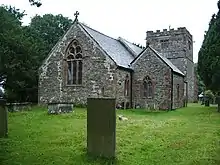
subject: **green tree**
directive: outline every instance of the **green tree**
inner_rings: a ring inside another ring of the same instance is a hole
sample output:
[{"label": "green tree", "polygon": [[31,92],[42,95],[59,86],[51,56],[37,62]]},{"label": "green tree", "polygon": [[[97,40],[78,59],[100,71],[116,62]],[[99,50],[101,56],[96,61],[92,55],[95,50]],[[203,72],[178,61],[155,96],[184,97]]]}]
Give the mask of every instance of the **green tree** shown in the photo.
[{"label": "green tree", "polygon": [[[199,75],[206,86],[207,89],[210,89],[216,92],[220,91],[220,83],[218,83],[220,80],[220,12],[219,12],[215,15],[214,13],[211,19],[209,24],[209,28],[204,37],[204,40],[201,48],[199,52],[198,65],[198,71]],[[219,6],[220,0],[218,3],[218,8]]]},{"label": "green tree", "polygon": [[[216,92],[218,96],[220,96],[220,45],[220,0],[219,0],[217,4],[219,10],[217,14],[213,14],[209,24],[209,26],[208,30],[205,34],[203,43],[201,48],[199,52],[198,63],[198,73],[205,85],[207,90],[212,90],[216,95]],[[220,98],[219,100],[217,96],[218,104],[218,111],[220,111]]]},{"label": "green tree", "polygon": [[59,39],[67,30],[71,26],[72,20],[69,19],[60,15],[55,16],[51,14],[47,14],[43,16],[35,16],[31,21],[30,25],[26,26],[22,26],[21,23],[22,18],[25,14],[18,9],[12,7],[8,7],[2,6],[0,9],[0,76],[0,82],[5,80],[3,85],[5,89],[6,96],[8,101],[13,102],[22,102],[26,101],[37,102],[38,75],[38,69],[42,62]]},{"label": "green tree", "polygon": [[18,19],[18,20],[21,25],[21,22],[22,18],[26,15],[25,12],[26,11],[20,11],[20,9],[14,8],[16,7],[2,5],[3,8],[7,10],[7,11],[13,15],[14,15],[15,18]]},{"label": "green tree", "polygon": [[40,7],[42,5],[41,0],[29,0],[30,4],[34,6]]},{"label": "green tree", "polygon": [[199,94],[205,91],[205,85],[202,80],[198,73],[198,71],[197,67],[198,67],[196,63],[194,66],[194,70],[196,75],[197,81],[198,85],[197,83],[198,87],[198,94]]},{"label": "green tree", "polygon": [[5,79],[3,86],[4,86],[7,99],[9,102],[14,101],[20,102],[21,101],[36,101],[37,95],[37,69],[39,65],[38,58],[38,54],[41,54],[41,51],[44,50],[43,45],[38,38],[38,40],[27,33],[25,33],[25,28],[21,26],[21,24],[15,14],[14,11],[8,10],[4,7],[0,7],[0,67],[0,83]]},{"label": "green tree", "polygon": [[61,14],[58,15],[46,14],[42,16],[37,15],[34,17],[32,19],[29,27],[31,31],[33,31],[43,40],[47,46],[48,53],[57,42],[62,35],[69,29],[73,21],[70,19],[61,15]]}]

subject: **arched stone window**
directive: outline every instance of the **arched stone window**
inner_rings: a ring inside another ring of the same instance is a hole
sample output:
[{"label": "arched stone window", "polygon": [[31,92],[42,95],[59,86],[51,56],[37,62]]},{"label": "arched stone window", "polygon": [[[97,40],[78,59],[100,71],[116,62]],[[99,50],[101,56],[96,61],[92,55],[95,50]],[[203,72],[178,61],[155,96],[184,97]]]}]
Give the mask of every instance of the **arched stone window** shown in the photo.
[{"label": "arched stone window", "polygon": [[69,46],[66,52],[67,71],[66,74],[67,85],[78,85],[82,84],[82,67],[83,63],[82,58],[82,51],[81,46],[80,46],[78,41],[77,40],[73,40]]},{"label": "arched stone window", "polygon": [[129,75],[127,74],[125,78],[124,85],[124,96],[129,96],[129,93],[130,89],[129,91],[130,87]]},{"label": "arched stone window", "polygon": [[153,97],[153,85],[152,81],[149,76],[146,76],[143,81],[143,88],[144,86],[143,95],[145,97]]}]

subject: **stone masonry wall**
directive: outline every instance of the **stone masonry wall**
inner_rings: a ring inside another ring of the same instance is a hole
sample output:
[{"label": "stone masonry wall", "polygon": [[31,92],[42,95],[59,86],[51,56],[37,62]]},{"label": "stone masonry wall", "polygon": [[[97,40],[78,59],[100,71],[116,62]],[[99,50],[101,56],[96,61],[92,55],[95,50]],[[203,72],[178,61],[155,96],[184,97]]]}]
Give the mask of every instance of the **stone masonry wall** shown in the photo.
[{"label": "stone masonry wall", "polygon": [[194,90],[194,98],[195,96],[194,101],[197,102],[198,100],[198,94],[199,96],[198,89],[198,83],[197,74],[195,68],[194,69],[194,85],[195,83]]},{"label": "stone masonry wall", "polygon": [[[117,68],[116,75],[116,93],[117,103],[123,106],[122,108],[126,108],[126,104],[127,102],[127,106],[131,107],[130,106],[130,102],[131,90],[131,81],[130,72],[126,70],[118,69]],[[125,96],[124,94],[125,84],[126,75],[130,76],[129,77],[129,83],[130,81],[129,88],[129,96]],[[123,105],[124,103],[124,107]]]},{"label": "stone masonry wall", "polygon": [[[173,109],[175,109],[183,107],[184,103],[184,78],[181,76],[177,74],[173,73]],[[177,85],[179,85],[179,97],[178,99],[178,94],[177,89],[178,91]]]},{"label": "stone masonry wall", "polygon": [[[116,89],[115,83],[116,83],[115,76],[116,78],[116,66],[114,62],[106,56],[102,50],[100,50],[96,43],[90,38],[79,25],[76,25],[71,27],[71,28],[60,42],[58,42],[47,59],[45,61],[39,71],[39,103],[60,102],[72,102],[75,104],[86,104],[87,97],[101,97],[105,96],[114,97]],[[77,39],[81,45],[83,53],[83,74],[82,85],[72,86],[66,86],[65,79],[66,77],[64,73],[64,65],[65,61],[63,60],[65,56],[65,51],[67,47],[73,39]]]},{"label": "stone masonry wall", "polygon": [[192,61],[188,60],[187,63],[187,74],[188,90],[188,101],[190,102],[194,102],[195,100],[195,90],[196,86],[195,81],[194,64]]},{"label": "stone masonry wall", "polygon": [[194,81],[195,83],[194,79],[193,54],[193,40],[192,36],[187,29],[183,27],[184,28],[178,28],[177,30],[171,29],[168,32],[167,28],[162,31],[157,30],[156,32],[151,31],[147,31],[147,38],[146,36],[147,42],[148,42],[157,50],[162,53],[166,57],[176,66],[186,75],[185,79],[188,83],[188,100],[189,102],[193,102],[195,97],[194,86],[195,86]]},{"label": "stone masonry wall", "polygon": [[[151,109],[170,109],[171,107],[171,74],[172,72],[170,68],[162,61],[156,55],[153,51],[148,48],[145,51],[140,58],[135,61],[132,65],[134,69],[133,78],[133,106],[139,106],[143,108],[147,107]],[[154,95],[152,98],[147,98],[143,97],[143,80],[146,76],[150,77],[153,83]]]}]

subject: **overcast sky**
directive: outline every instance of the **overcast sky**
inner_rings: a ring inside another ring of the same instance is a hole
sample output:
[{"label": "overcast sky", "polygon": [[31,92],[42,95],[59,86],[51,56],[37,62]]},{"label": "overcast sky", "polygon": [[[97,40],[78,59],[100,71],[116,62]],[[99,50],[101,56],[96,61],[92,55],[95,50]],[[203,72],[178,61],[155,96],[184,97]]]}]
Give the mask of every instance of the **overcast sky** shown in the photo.
[{"label": "overcast sky", "polygon": [[74,20],[74,14],[77,9],[80,12],[79,21],[85,23],[91,27],[103,33],[112,37],[117,38],[120,36],[132,42],[139,43],[145,46],[146,31],[151,30],[155,31],[158,30],[169,29],[169,25],[176,30],[179,27],[186,27],[193,36],[194,44],[194,62],[197,62],[198,58],[198,52],[202,43],[204,35],[204,31],[208,29],[208,24],[211,18],[212,14],[217,13],[217,0],[108,0],[110,1],[104,0],[42,0],[43,5],[38,8],[30,5],[28,0],[0,0],[0,4],[16,6],[15,7],[26,11],[27,16],[23,20],[24,24],[28,24],[33,16],[37,14],[41,15],[49,13],[56,14],[61,14]]}]

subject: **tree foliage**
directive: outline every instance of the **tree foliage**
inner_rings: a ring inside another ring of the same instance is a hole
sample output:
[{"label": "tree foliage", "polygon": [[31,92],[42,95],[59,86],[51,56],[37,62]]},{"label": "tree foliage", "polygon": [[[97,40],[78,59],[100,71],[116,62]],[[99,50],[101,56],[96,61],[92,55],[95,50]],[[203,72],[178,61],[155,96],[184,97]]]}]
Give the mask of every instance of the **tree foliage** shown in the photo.
[{"label": "tree foliage", "polygon": [[[218,14],[213,14],[209,24],[209,28],[204,37],[203,43],[201,47],[199,52],[198,65],[198,71],[199,75],[206,86],[207,89],[210,89],[214,91],[219,91],[220,89],[220,40],[220,12],[216,13]],[[218,2],[218,7],[220,7],[220,0]]]},{"label": "tree foliage", "polygon": [[3,8],[5,9],[17,19],[18,19],[19,23],[22,23],[20,22],[22,18],[26,15],[25,12],[26,11],[20,11],[20,9],[14,8],[16,7],[2,5]]},{"label": "tree foliage", "polygon": [[29,26],[30,30],[36,32],[36,33],[40,38],[44,40],[47,46],[47,49],[50,50],[56,43],[63,34],[68,30],[71,25],[73,21],[72,20],[65,17],[60,14],[58,15],[46,14],[42,16],[37,15],[34,17],[33,17]]},{"label": "tree foliage", "polygon": [[73,21],[60,15],[54,16],[50,14],[45,15],[41,17],[36,15],[31,21],[30,25],[26,26],[21,26],[21,20],[24,15],[24,12],[20,12],[20,10],[10,7],[1,6],[0,9],[0,76],[0,82],[4,82],[3,85],[8,102],[21,102],[28,101],[35,102],[37,101],[38,73],[38,69],[42,62],[46,57],[52,48],[58,40],[65,32],[70,26]]},{"label": "tree foliage", "polygon": [[36,39],[32,37],[25,33],[19,21],[20,17],[19,13],[15,15],[15,10],[7,10],[7,8],[1,7],[0,10],[0,22],[1,26],[0,35],[0,78],[0,82],[5,80],[3,85],[5,89],[8,101],[31,101],[36,100],[37,96],[37,73],[36,75],[37,67],[37,62],[38,54],[40,53],[41,45]]},{"label": "tree foliage", "polygon": [[205,91],[205,85],[202,80],[198,73],[197,64],[194,65],[194,70],[196,75],[198,88],[198,92],[199,94]]},{"label": "tree foliage", "polygon": [[40,7],[42,5],[41,0],[29,0],[30,4],[34,6]]}]

